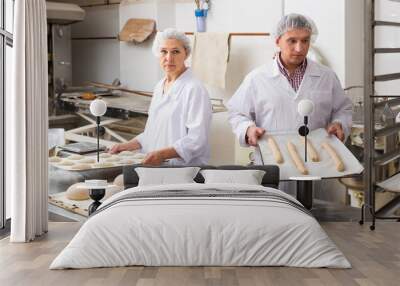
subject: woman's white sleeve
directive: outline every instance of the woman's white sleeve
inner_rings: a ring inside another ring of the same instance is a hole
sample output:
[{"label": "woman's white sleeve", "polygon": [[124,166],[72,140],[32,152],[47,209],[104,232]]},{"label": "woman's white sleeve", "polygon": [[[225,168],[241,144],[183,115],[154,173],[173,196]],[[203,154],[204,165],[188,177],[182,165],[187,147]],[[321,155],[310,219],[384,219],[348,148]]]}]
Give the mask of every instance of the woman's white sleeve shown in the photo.
[{"label": "woman's white sleeve", "polygon": [[212,109],[210,100],[207,91],[203,88],[194,88],[191,92],[190,98],[188,100],[187,120],[185,124],[188,134],[181,138],[174,143],[173,146],[177,153],[186,163],[191,161],[194,158],[206,153],[209,143],[208,141],[211,124],[212,114]]}]

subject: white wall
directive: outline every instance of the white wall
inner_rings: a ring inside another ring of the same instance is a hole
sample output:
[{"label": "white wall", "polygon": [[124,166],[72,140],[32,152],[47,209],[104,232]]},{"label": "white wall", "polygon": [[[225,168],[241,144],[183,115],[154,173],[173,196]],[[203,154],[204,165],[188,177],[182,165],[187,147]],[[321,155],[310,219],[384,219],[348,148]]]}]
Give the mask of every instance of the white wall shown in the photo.
[{"label": "white wall", "polygon": [[[88,40],[72,40],[72,63],[73,85],[81,85],[87,81],[93,81],[105,83],[110,83],[116,78],[120,78],[120,58],[119,41],[115,39],[92,39]],[[111,37],[116,37],[119,31],[119,5],[112,5],[108,6],[101,6],[85,8],[86,13],[84,21],[78,23],[72,24],[72,38]]]},{"label": "white wall", "polygon": [[314,0],[285,0],[285,14],[292,13],[299,13],[308,16],[313,19],[319,31],[318,37],[314,45],[321,53],[326,60],[327,64],[336,72],[343,85],[345,78],[345,63],[344,59],[345,51],[345,23],[344,4],[345,0],[316,1]]},{"label": "white wall", "polygon": [[[152,91],[155,84],[161,77],[158,61],[151,52],[152,43],[155,36],[143,43],[137,44],[122,42],[120,44],[120,55],[121,81],[123,85],[130,89]],[[156,20],[157,29],[163,29],[174,24],[174,6],[173,2],[167,1],[123,1],[120,5],[119,11],[120,15],[119,24],[121,30],[129,18],[146,18]]]}]

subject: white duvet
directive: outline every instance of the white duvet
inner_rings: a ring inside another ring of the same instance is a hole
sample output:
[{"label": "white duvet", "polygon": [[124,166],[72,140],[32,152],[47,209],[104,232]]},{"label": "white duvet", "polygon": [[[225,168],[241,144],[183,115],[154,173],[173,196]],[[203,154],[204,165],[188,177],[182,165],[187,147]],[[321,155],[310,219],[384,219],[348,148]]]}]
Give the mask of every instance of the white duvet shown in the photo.
[{"label": "white duvet", "polygon": [[316,267],[351,268],[350,264],[313,217],[293,206],[278,201],[253,198],[237,198],[233,197],[219,198],[209,197],[155,198],[123,201],[113,204],[116,199],[134,192],[181,190],[202,190],[207,189],[230,190],[261,190],[290,200],[299,204],[295,199],[278,190],[255,185],[211,184],[181,184],[163,186],[137,187],[121,192],[106,200],[102,205],[103,210],[89,218],[69,244],[51,264],[50,269],[108,267],[135,265],[158,266],[271,266]]}]

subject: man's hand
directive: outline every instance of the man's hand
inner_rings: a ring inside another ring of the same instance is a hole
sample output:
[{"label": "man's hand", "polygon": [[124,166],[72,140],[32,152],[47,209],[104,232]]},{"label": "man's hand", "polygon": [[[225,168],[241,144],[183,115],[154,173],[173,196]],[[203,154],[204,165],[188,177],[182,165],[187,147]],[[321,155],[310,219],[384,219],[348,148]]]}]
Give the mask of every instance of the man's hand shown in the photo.
[{"label": "man's hand", "polygon": [[247,143],[252,146],[257,146],[258,143],[258,139],[265,133],[265,129],[259,127],[253,126],[249,126],[246,133],[247,139]]},{"label": "man's hand", "polygon": [[142,163],[143,164],[145,165],[158,166],[162,164],[164,160],[164,157],[163,157],[161,152],[159,151],[155,151],[147,154]]},{"label": "man's hand", "polygon": [[328,134],[333,135],[335,135],[339,140],[344,141],[345,137],[345,136],[341,123],[337,122],[335,122],[330,124],[326,127]]}]

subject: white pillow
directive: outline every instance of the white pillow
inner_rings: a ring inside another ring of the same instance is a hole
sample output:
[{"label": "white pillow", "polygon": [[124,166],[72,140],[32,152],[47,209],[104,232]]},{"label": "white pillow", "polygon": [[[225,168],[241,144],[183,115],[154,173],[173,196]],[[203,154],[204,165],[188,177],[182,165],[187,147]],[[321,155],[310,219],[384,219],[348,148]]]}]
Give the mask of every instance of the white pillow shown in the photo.
[{"label": "white pillow", "polygon": [[233,183],[240,184],[257,185],[261,185],[264,176],[266,172],[261,170],[213,170],[203,170],[200,172],[204,178],[206,184],[213,183]]},{"label": "white pillow", "polygon": [[138,186],[160,185],[171,184],[176,184],[195,183],[193,179],[195,178],[200,169],[199,167],[194,167],[172,168],[149,168],[139,167],[135,169],[139,177],[139,181]]}]

